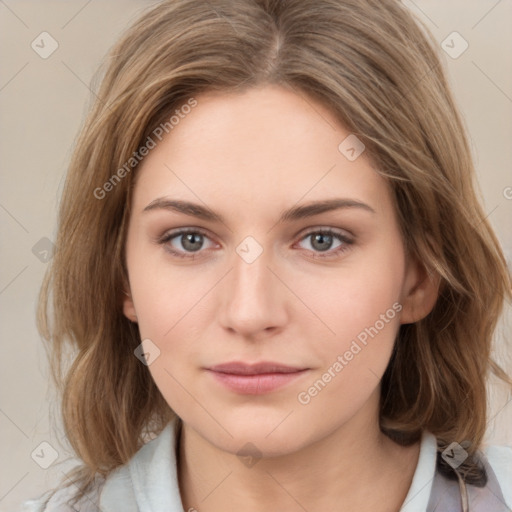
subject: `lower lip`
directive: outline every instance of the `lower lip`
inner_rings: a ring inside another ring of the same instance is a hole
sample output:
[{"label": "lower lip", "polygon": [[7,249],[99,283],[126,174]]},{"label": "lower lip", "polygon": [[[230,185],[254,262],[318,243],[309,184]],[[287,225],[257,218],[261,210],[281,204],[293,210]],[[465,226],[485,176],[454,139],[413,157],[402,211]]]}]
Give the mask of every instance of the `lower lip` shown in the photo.
[{"label": "lower lip", "polygon": [[268,393],[278,389],[293,381],[307,372],[307,369],[290,373],[274,373],[254,375],[240,375],[223,373],[210,371],[216,380],[231,390],[235,392],[243,394],[258,395]]}]

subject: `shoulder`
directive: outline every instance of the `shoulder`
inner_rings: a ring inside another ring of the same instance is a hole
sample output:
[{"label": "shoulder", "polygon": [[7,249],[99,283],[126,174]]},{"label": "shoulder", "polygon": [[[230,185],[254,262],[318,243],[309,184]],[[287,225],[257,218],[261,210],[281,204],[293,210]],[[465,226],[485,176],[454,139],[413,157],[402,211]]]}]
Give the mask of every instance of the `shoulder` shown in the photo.
[{"label": "shoulder", "polygon": [[134,455],[131,460],[113,470],[104,478],[98,476],[89,492],[77,504],[73,501],[77,490],[75,486],[61,488],[54,492],[50,491],[35,500],[26,501],[23,506],[22,512],[100,512],[100,503],[103,509],[117,510],[122,503],[123,512],[130,512],[138,510],[136,495],[149,502],[153,499],[150,491],[155,488],[155,482],[160,482],[157,501],[164,499],[168,503],[181,504],[176,471],[175,445],[180,424],[175,418],[157,436],[144,444]]},{"label": "shoulder", "polygon": [[79,500],[75,502],[77,488],[74,486],[68,486],[48,491],[38,498],[26,501],[22,505],[21,512],[78,512],[99,512],[99,498],[101,490],[104,484],[104,479],[99,476],[89,491]]},{"label": "shoulder", "polygon": [[501,489],[504,498],[508,506],[512,508],[512,446],[506,445],[491,445],[486,447],[483,451],[491,467],[495,474]]},{"label": "shoulder", "polygon": [[77,488],[73,485],[59,488],[53,491],[49,491],[38,498],[24,502],[22,506],[22,512],[100,512],[100,503],[114,510],[118,509],[119,504],[123,504],[123,512],[129,512],[136,510],[135,487],[141,492],[146,488],[150,488],[155,480],[170,482],[172,475],[172,469],[175,464],[174,451],[170,449],[175,442],[175,433],[179,424],[176,420],[170,422],[157,437],[145,443],[138,451],[129,462],[116,468],[105,478],[98,476],[90,490],[83,498],[76,503],[73,501],[76,495]]}]

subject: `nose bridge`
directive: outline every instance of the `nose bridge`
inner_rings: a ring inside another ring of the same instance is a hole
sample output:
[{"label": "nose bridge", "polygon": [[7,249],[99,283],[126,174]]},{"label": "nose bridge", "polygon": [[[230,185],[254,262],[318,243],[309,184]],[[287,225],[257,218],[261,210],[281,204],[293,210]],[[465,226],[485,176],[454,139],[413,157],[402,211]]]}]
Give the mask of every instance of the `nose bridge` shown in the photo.
[{"label": "nose bridge", "polygon": [[262,254],[253,261],[249,262],[239,255],[234,260],[234,271],[232,276],[233,286],[233,297],[237,294],[237,301],[246,297],[253,301],[261,299],[271,291],[272,285],[270,282],[273,276],[269,269],[269,259],[266,252],[265,255]]},{"label": "nose bridge", "polygon": [[224,290],[225,295],[222,301],[221,320],[226,327],[245,334],[254,334],[258,331],[281,325],[285,320],[285,308],[284,299],[279,281],[270,269],[272,257],[270,250],[265,250],[253,237],[247,237],[236,249],[236,254],[233,255],[233,269],[229,274]]}]

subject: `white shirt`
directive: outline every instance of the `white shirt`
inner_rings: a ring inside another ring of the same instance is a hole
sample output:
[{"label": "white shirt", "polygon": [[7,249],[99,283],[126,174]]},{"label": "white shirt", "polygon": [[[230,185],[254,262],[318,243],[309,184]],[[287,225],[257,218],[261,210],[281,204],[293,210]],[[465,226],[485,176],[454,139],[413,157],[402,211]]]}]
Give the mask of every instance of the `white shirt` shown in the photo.
[{"label": "white shirt", "polygon": [[[157,437],[143,446],[128,463],[118,468],[109,475],[100,493],[98,509],[97,496],[91,495],[89,499],[85,499],[79,510],[83,512],[96,512],[100,509],[104,512],[184,512],[178,485],[176,455],[175,451],[177,419],[175,417]],[[425,431],[422,436],[418,462],[409,491],[399,512],[426,512],[436,468],[436,457],[437,449],[435,435]],[[512,510],[512,446],[491,446],[483,450],[498,480],[507,506]],[[58,492],[45,507],[45,495],[38,499],[25,502],[23,510],[27,512],[72,512],[76,510],[64,503],[70,498],[72,490],[68,488]]]}]

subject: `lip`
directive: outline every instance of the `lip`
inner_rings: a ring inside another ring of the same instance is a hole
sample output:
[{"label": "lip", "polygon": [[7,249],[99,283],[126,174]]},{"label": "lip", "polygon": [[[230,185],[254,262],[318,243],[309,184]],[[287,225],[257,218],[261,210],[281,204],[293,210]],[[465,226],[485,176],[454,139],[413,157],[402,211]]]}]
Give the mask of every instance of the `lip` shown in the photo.
[{"label": "lip", "polygon": [[250,364],[241,362],[230,362],[207,368],[207,371],[212,374],[215,380],[232,391],[242,394],[258,395],[268,393],[278,389],[282,387],[308,372],[309,368],[294,367],[274,362],[263,362]]},{"label": "lip", "polygon": [[254,363],[234,362],[225,363],[213,366],[207,369],[216,372],[237,375],[255,375],[280,373],[283,374],[292,373],[307,369],[308,368],[294,367],[275,362],[265,362]]}]

